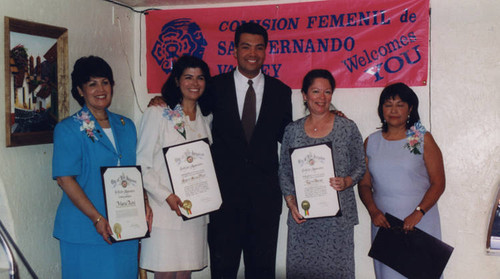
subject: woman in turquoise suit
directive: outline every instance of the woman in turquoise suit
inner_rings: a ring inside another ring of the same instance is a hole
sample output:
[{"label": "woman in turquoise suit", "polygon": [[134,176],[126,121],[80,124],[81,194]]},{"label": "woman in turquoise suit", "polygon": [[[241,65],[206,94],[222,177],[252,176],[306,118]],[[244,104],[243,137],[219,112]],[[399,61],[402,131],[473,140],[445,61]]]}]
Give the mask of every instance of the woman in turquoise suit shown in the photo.
[{"label": "woman in turquoise suit", "polygon": [[[54,133],[53,176],[64,192],[57,211],[53,234],[60,242],[62,278],[137,278],[138,264],[137,260],[138,250],[138,241],[134,240],[117,243],[111,243],[109,239],[112,231],[106,217],[105,203],[100,170],[102,166],[136,165],[136,128],[131,120],[123,116],[112,113],[107,109],[112,101],[114,80],[111,68],[102,58],[91,56],[77,59],[72,74],[72,95],[82,107],[80,111],[60,122],[56,127]],[[147,203],[149,222],[152,215]]]},{"label": "woman in turquoise suit", "polygon": [[[440,219],[437,202],[445,189],[445,175],[442,154],[432,135],[421,125],[418,109],[418,98],[411,88],[402,83],[395,83],[384,88],[379,99],[378,114],[382,124],[381,130],[372,133],[365,141],[367,171],[358,186],[360,198],[369,212],[372,222],[372,242],[375,237],[379,227],[389,228],[391,226],[383,214],[388,213],[404,221],[403,229],[407,231],[412,230],[416,227],[432,235],[437,238],[441,238]],[[375,274],[377,279],[391,279],[406,278],[391,268],[374,259]]]}]

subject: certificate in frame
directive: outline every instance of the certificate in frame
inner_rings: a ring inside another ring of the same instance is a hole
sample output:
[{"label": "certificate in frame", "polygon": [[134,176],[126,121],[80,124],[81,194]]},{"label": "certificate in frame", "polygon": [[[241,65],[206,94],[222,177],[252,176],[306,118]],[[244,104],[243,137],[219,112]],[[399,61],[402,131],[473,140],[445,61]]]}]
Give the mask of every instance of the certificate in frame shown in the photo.
[{"label": "certificate in frame", "polygon": [[141,170],[141,166],[121,166],[117,167],[101,167],[101,172],[105,197],[107,218],[113,232],[110,238],[112,242],[117,242],[140,238],[149,237],[148,227],[146,217],[143,183]]},{"label": "certificate in frame", "polygon": [[331,187],[329,181],[330,177],[335,177],[334,160],[332,153],[331,143],[327,142],[308,146],[290,149],[290,155],[292,164],[293,176],[299,212],[307,219],[334,216],[341,216],[341,210],[337,191]]},{"label": "certificate in frame", "polygon": [[404,221],[386,212],[385,216],[390,225],[390,228],[380,227],[372,243],[368,256],[385,264],[407,278],[440,278],[450,258],[454,248],[437,238],[417,228],[411,231],[404,231]]},{"label": "certificate in frame", "polygon": [[208,139],[202,139],[163,148],[164,157],[173,191],[183,202],[181,213],[184,220],[200,216],[219,209],[222,203],[222,200],[213,162]]}]

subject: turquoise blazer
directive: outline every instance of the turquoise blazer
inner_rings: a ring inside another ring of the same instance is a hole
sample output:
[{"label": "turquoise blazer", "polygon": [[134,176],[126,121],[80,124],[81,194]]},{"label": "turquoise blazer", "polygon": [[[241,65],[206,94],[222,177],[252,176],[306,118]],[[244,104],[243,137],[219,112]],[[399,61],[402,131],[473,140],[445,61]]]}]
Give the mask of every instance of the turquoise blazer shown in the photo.
[{"label": "turquoise blazer", "polygon": [[[54,131],[54,146],[52,166],[52,173],[53,179],[64,176],[74,176],[86,195],[101,214],[106,217],[105,203],[100,168],[101,166],[136,165],[136,129],[134,123],[126,117],[107,111],[115,142],[116,150],[88,108],[84,106],[80,111],[57,124]],[[91,220],[80,211],[71,201],[64,191],[62,198],[57,210],[53,234],[55,238],[69,242],[76,243],[105,244],[102,236],[97,233]]]}]

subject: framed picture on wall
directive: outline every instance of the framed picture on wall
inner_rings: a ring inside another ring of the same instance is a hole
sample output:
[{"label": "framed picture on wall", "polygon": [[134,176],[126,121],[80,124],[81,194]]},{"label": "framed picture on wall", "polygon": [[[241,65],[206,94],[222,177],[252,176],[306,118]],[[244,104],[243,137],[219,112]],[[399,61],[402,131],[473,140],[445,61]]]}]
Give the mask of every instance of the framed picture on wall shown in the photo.
[{"label": "framed picture on wall", "polygon": [[487,242],[486,244],[487,252],[493,254],[500,255],[500,185],[499,183],[497,194],[495,198],[493,203],[491,215],[488,229]]},{"label": "framed picture on wall", "polygon": [[68,74],[68,34],[67,29],[13,18],[5,17],[4,21],[5,33],[4,48],[5,52],[6,132],[6,146],[10,147],[49,143],[53,143],[53,131],[56,123],[69,115]]}]

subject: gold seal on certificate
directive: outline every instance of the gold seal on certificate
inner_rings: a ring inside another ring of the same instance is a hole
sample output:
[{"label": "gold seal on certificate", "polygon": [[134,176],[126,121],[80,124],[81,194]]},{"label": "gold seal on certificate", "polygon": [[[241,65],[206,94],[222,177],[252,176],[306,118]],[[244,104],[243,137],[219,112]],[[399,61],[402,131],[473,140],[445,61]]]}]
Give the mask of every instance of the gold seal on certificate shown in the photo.
[{"label": "gold seal on certificate", "polygon": [[206,214],[219,209],[222,202],[222,200],[209,146],[208,139],[203,139],[163,148],[163,151],[173,191],[183,202],[181,213],[184,218],[191,218]]},{"label": "gold seal on certificate", "polygon": [[309,216],[310,203],[306,200],[304,200],[303,202],[302,200],[301,206],[304,211],[305,214],[303,215],[308,216]]},{"label": "gold seal on certificate", "polygon": [[113,231],[115,232],[117,239],[121,239],[121,236],[122,228],[120,224],[121,223],[115,223],[113,227]]},{"label": "gold seal on certificate", "polygon": [[109,223],[112,227],[114,234],[111,235],[111,241],[121,241],[146,237],[148,232],[148,228],[146,220],[145,210],[144,193],[140,166],[124,166],[120,167],[101,167],[101,172],[105,197],[107,218]]},{"label": "gold seal on certificate", "polygon": [[300,203],[300,207],[299,212],[306,218],[313,218],[331,216],[337,216],[340,212],[340,206],[337,191],[330,186],[329,179],[335,176],[331,143],[320,144],[291,149],[290,152],[296,194],[296,198]]},{"label": "gold seal on certificate", "polygon": [[191,211],[192,206],[192,202],[188,200],[184,200],[186,201],[183,201],[183,207],[186,211],[188,215],[192,214]]}]

